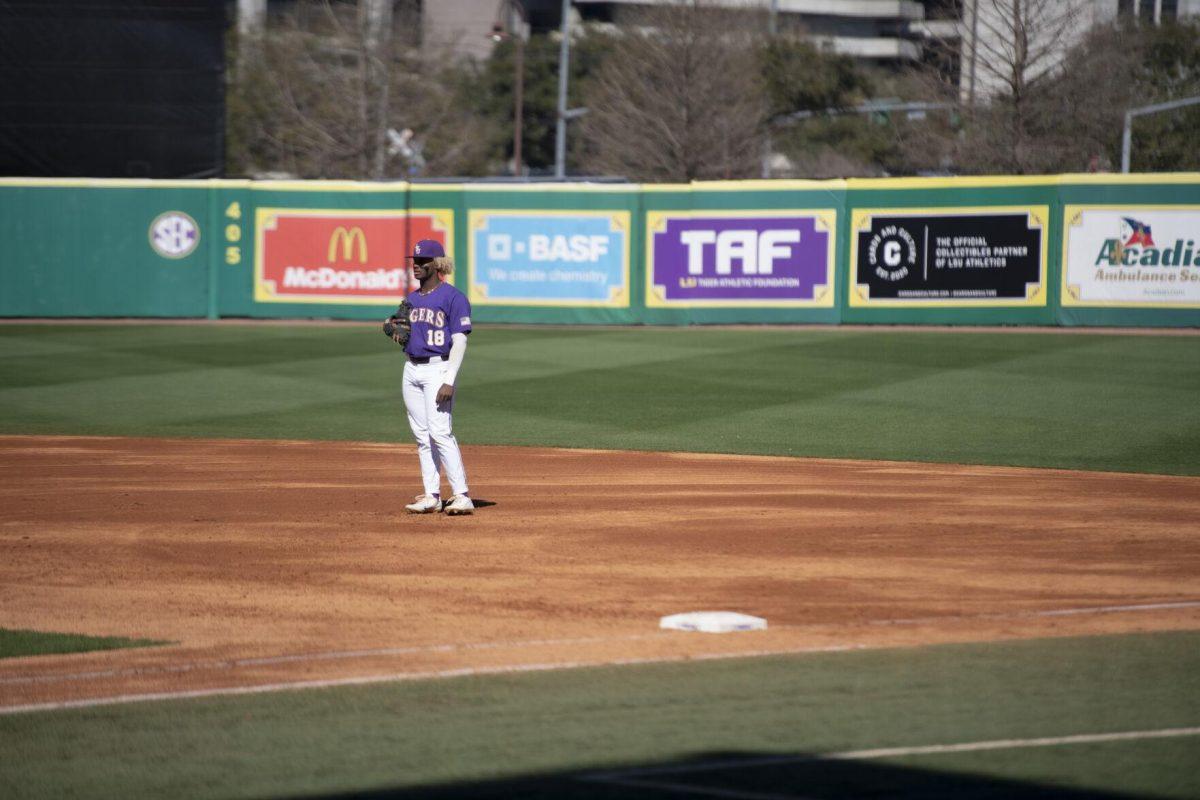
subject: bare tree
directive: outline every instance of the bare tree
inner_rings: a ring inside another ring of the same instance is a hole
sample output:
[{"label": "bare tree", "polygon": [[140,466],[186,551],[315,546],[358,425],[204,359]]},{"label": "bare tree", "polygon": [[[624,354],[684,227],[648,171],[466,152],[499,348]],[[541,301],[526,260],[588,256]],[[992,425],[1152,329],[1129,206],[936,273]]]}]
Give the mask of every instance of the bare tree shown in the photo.
[{"label": "bare tree", "polygon": [[[1086,0],[981,0],[973,5],[976,18],[969,21],[976,35],[968,38],[970,49],[964,56],[974,81],[967,86],[967,111],[977,117],[975,142],[963,154],[979,153],[978,144],[985,143],[988,159],[997,159],[1013,173],[1040,172],[1048,162],[1058,160],[1039,135],[1061,122],[1061,113],[1047,89],[1057,75],[1070,47],[1085,35],[1093,21]],[[979,115],[970,101],[990,97],[985,113]]]},{"label": "bare tree", "polygon": [[1069,47],[1081,39],[1094,22],[1089,0],[975,0],[965,6],[964,28],[968,33],[963,42],[964,84],[962,91],[968,104],[1000,94],[1020,99],[1026,91],[1060,65]]},{"label": "bare tree", "polygon": [[427,174],[477,174],[489,168],[497,149],[493,123],[477,113],[465,98],[474,81],[469,67],[444,50],[389,45],[394,32],[415,31],[415,4],[398,4],[395,19],[388,0],[371,0],[355,10],[323,0],[308,0],[299,3],[260,35],[256,59],[240,61],[233,71],[229,97],[228,148],[231,174],[285,173],[308,178],[392,178],[409,176],[418,166]]},{"label": "bare tree", "polygon": [[624,175],[634,180],[683,182],[698,179],[727,179],[757,176],[761,155],[765,101],[755,43],[766,29],[766,17],[747,8],[725,8],[697,0],[689,0],[622,15],[620,32],[584,96],[589,112],[581,125],[584,141],[583,167],[593,172]]},{"label": "bare tree", "polygon": [[[1055,169],[1073,147],[1070,137],[1062,135],[1074,121],[1064,119],[1061,83],[1070,50],[1087,36],[1095,22],[1094,4],[1088,0],[977,0],[967,5],[961,56],[962,82],[948,88],[943,99],[960,103],[964,129],[958,138],[954,161],[969,171],[1000,171],[1021,174]],[[1076,89],[1105,89],[1081,84]]]}]

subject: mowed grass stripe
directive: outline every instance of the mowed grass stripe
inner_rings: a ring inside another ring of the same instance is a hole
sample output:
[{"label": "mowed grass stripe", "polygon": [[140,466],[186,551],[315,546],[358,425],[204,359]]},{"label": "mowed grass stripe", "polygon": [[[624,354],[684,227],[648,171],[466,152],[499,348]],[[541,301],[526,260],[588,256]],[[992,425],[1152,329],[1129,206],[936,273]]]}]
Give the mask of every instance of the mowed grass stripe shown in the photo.
[{"label": "mowed grass stripe", "polygon": [[[615,787],[580,784],[580,775],[733,760],[788,758],[958,742],[980,742],[1195,727],[1200,723],[1200,632],[1183,632],[869,651],[452,679],[250,696],[177,701],[0,717],[0,735],[11,758],[0,759],[0,786],[8,797],[174,795],[198,797],[335,796],[354,792],[394,792],[403,797],[611,797]],[[868,796],[875,781],[888,789],[887,796],[927,795],[932,784],[962,789],[947,796],[1024,797],[1053,786],[1056,797],[1089,791],[1163,797],[1194,797],[1200,786],[1196,739],[1075,744],[1044,756],[1042,751],[913,754],[841,769],[801,763],[689,776],[686,782],[749,791],[803,786],[806,797]]]},{"label": "mowed grass stripe", "polygon": [[[462,442],[970,463],[1198,475],[1200,467],[1200,338],[951,331],[763,329],[536,329],[481,326],[472,336],[454,419]],[[400,357],[374,326],[0,326],[0,432],[408,441],[409,435],[399,397]]]},{"label": "mowed grass stripe", "polygon": [[78,634],[45,632],[30,630],[0,628],[0,659],[28,656],[53,655],[125,648],[154,646],[168,643],[163,641],[117,637],[101,637]]}]

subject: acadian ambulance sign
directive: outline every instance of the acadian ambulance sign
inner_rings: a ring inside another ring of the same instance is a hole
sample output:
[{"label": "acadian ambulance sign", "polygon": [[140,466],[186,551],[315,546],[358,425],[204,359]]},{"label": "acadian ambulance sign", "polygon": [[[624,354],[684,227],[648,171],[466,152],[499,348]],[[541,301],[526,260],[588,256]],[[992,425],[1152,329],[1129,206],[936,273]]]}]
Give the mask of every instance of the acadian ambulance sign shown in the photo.
[{"label": "acadian ambulance sign", "polygon": [[629,211],[484,210],[471,209],[468,218],[471,277],[468,296],[474,305],[526,305],[624,308],[630,305],[630,239],[631,215]]},{"label": "acadian ambulance sign", "polygon": [[1093,206],[1067,205],[1065,209],[1063,289],[1061,302],[1065,306],[1095,306],[1177,308],[1200,308],[1200,206]]}]

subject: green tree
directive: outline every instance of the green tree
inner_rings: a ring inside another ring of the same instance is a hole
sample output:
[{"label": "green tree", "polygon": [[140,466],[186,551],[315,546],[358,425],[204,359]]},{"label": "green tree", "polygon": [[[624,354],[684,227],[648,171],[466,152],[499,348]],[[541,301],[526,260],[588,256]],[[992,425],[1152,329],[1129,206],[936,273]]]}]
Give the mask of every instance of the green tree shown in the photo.
[{"label": "green tree", "polygon": [[824,50],[803,39],[790,36],[779,36],[765,42],[759,54],[769,113],[767,124],[774,152],[785,156],[790,166],[780,172],[791,176],[821,178],[881,174],[894,166],[900,155],[896,132],[891,118],[885,115],[836,114],[841,110],[860,105],[875,94],[875,81],[854,59]]},{"label": "green tree", "polygon": [[[522,159],[531,171],[544,171],[554,167],[560,47],[558,35],[538,33],[531,36],[524,45],[524,66],[522,133]],[[475,93],[475,109],[493,122],[496,148],[502,152],[506,160],[511,159],[514,121],[516,43],[509,38],[496,45],[489,59],[481,66],[482,90]],[[594,33],[572,39],[568,88],[568,107],[578,106],[588,79],[603,55],[609,37]],[[569,137],[573,152],[578,152],[577,137]]]},{"label": "green tree", "polygon": [[761,47],[760,56],[770,118],[778,118],[799,110],[820,111],[831,108],[840,108],[858,103],[870,96],[873,89],[870,79],[853,59],[826,51],[803,39],[779,36],[769,40]]},{"label": "green tree", "polygon": [[[1134,105],[1145,105],[1200,96],[1200,23],[1169,23],[1159,27],[1145,26],[1140,30],[1139,55],[1134,84]],[[1172,111],[1138,118],[1134,120],[1131,170],[1150,172],[1200,170],[1200,149],[1197,145],[1197,133],[1200,129],[1200,106],[1191,106]]]}]

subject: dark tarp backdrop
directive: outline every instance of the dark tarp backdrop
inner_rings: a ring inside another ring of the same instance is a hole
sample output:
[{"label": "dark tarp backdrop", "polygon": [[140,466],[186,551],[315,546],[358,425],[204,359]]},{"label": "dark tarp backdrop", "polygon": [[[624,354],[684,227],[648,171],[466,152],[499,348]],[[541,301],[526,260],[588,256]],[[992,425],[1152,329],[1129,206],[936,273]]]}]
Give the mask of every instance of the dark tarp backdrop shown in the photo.
[{"label": "dark tarp backdrop", "polygon": [[224,36],[227,24],[225,0],[0,0],[0,174],[14,176],[200,178],[221,176],[224,158]]}]

